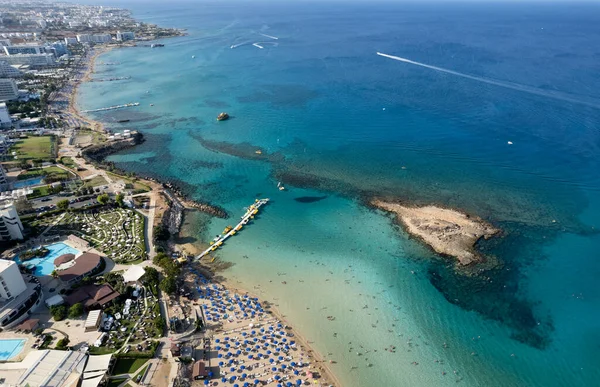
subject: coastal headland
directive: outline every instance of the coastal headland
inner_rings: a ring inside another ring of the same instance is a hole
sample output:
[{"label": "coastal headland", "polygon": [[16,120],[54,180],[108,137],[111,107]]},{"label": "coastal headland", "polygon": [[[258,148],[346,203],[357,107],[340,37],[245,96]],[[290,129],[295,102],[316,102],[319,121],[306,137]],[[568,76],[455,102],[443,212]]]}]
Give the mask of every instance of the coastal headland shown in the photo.
[{"label": "coastal headland", "polygon": [[474,247],[481,238],[488,239],[498,234],[501,231],[481,219],[469,216],[456,210],[443,208],[432,205],[420,207],[404,205],[379,199],[373,199],[370,203],[375,207],[396,215],[396,219],[403,225],[408,233],[420,239],[439,254],[455,258],[459,264],[465,266],[481,262],[485,259]]}]

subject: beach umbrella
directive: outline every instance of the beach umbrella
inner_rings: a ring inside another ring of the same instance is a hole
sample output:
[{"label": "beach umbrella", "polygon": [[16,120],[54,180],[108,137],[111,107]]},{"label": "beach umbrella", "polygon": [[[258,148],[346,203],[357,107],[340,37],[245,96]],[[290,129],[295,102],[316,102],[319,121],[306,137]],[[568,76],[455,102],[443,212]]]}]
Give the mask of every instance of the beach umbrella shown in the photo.
[{"label": "beach umbrella", "polygon": [[281,367],[282,369],[286,369],[288,367],[284,364],[282,364]]},{"label": "beach umbrella", "polygon": [[272,363],[274,362],[274,359],[270,358],[272,359],[269,359],[269,362]]},{"label": "beach umbrella", "polygon": [[218,354],[218,358],[222,358],[224,356],[222,354]]},{"label": "beach umbrella", "polygon": [[290,364],[293,368],[294,366],[295,368],[296,364],[295,362],[291,362]]},{"label": "beach umbrella", "polygon": [[207,381],[206,379],[204,382],[204,385],[208,385],[209,383],[208,379]]},{"label": "beach umbrella", "polygon": [[296,383],[299,387],[302,383],[302,380],[298,379],[296,382]]},{"label": "beach umbrella", "polygon": [[235,367],[231,367],[230,370],[231,372],[235,371]]},{"label": "beach umbrella", "polygon": [[298,370],[294,370],[294,374],[297,375],[299,375],[299,371]]},{"label": "beach umbrella", "polygon": [[277,376],[274,376],[275,381],[276,380],[280,380],[281,377],[279,375],[275,375]]},{"label": "beach umbrella", "polygon": [[278,359],[279,360],[281,361],[285,359],[284,358],[283,356],[279,356]]},{"label": "beach umbrella", "polygon": [[287,387],[291,387],[293,384],[291,382],[287,382],[286,385]]},{"label": "beach umbrella", "polygon": [[277,384],[277,387],[284,387],[280,384]]},{"label": "beach umbrella", "polygon": [[236,355],[240,355],[242,353],[241,350],[237,350],[236,353]]},{"label": "beach umbrella", "polygon": [[242,375],[242,378],[246,378],[247,376],[247,374],[246,373],[242,373],[241,377]]},{"label": "beach umbrella", "polygon": [[215,348],[217,351],[221,349],[221,346],[216,346]]},{"label": "beach umbrella", "polygon": [[252,359],[253,357],[253,355],[248,355],[248,359]]},{"label": "beach umbrella", "polygon": [[239,387],[239,385],[238,384],[234,384],[233,387]]},{"label": "beach umbrella", "polygon": [[272,367],[272,371],[276,372],[275,371],[278,369],[276,367]]},{"label": "beach umbrella", "polygon": [[247,367],[245,365],[241,365],[240,368],[241,369],[243,370]]},{"label": "beach umbrella", "polygon": [[244,382],[244,387],[249,387],[250,385],[247,381],[245,384]]},{"label": "beach umbrella", "polygon": [[224,361],[223,363],[222,361],[218,363],[220,365],[218,366],[223,366],[224,365]]},{"label": "beach umbrella", "polygon": [[230,379],[233,381],[235,381],[237,378],[235,375],[233,377],[232,375]]},{"label": "beach umbrella", "polygon": [[261,382],[257,379],[255,379],[254,382],[255,385],[257,385]]},{"label": "beach umbrella", "polygon": [[221,380],[224,384],[225,383],[227,379],[224,377],[222,377]]}]

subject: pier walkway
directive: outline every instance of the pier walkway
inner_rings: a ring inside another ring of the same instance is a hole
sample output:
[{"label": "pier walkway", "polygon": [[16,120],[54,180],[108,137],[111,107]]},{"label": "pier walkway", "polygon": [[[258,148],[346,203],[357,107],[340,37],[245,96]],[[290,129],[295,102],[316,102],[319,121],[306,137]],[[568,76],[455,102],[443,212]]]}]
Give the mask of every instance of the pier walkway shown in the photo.
[{"label": "pier walkway", "polygon": [[210,247],[201,253],[197,258],[199,260],[213,251],[219,248],[224,242],[227,239],[231,236],[234,235],[258,213],[260,207],[268,203],[270,199],[267,198],[263,199],[257,199],[253,204],[249,206],[245,214],[241,217],[241,221],[233,228],[230,231],[213,241]]},{"label": "pier walkway", "polygon": [[134,103],[129,103],[121,105],[117,105],[108,107],[95,109],[87,110],[83,110],[82,113],[98,112],[112,110],[138,106],[140,105],[139,101]]}]

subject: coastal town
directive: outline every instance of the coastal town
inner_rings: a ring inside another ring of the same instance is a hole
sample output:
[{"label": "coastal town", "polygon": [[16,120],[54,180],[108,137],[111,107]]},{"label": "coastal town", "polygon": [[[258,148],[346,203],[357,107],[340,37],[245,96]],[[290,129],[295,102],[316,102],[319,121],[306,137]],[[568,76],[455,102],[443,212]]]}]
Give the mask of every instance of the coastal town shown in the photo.
[{"label": "coastal town", "polygon": [[[74,99],[78,85],[91,79],[96,57],[113,48],[143,45],[153,49],[163,46],[154,40],[185,35],[185,31],[135,21],[128,9],[38,1],[1,0],[0,9],[0,265],[0,386],[219,386],[338,386],[326,363],[269,303],[242,289],[233,289],[214,279],[219,262],[212,253],[245,226],[261,220],[259,208],[269,202],[263,197],[249,204],[245,214],[230,214],[216,205],[189,200],[172,183],[143,178],[116,169],[104,159],[112,153],[143,143],[143,134],[134,128],[112,133],[77,109]],[[241,217],[243,221],[200,249],[175,242],[186,212],[199,211],[218,218]],[[102,108],[108,110],[137,106],[132,104]],[[93,81],[119,82],[118,78]]]}]

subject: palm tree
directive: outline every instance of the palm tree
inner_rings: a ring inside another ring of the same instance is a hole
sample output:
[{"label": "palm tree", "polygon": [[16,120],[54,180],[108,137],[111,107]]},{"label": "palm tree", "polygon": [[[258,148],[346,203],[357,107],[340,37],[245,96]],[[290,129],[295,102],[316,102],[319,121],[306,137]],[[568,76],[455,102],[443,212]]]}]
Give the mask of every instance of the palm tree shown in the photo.
[{"label": "palm tree", "polygon": [[57,270],[53,270],[51,273],[51,276],[54,278],[58,278],[58,272]]}]

